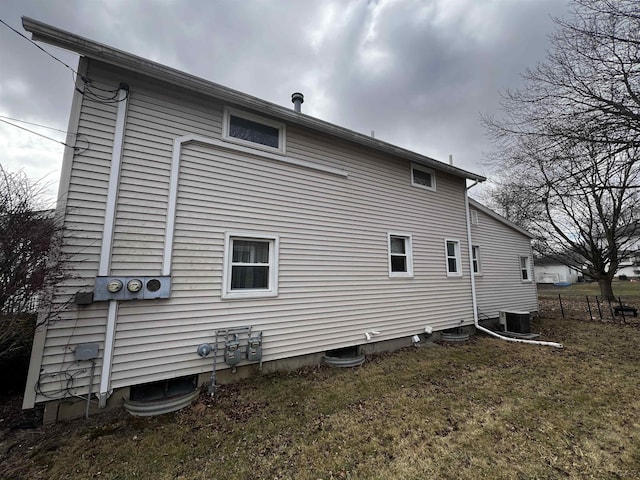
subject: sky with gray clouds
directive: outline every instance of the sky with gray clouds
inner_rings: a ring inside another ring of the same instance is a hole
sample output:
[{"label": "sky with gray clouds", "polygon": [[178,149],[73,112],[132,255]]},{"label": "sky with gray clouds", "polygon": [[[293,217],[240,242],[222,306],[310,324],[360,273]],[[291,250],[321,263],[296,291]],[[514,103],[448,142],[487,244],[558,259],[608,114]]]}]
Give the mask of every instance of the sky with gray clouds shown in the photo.
[{"label": "sky with gray clouds", "polygon": [[[457,166],[476,173],[491,175],[481,160],[491,146],[481,123],[481,114],[499,114],[500,91],[519,87],[521,72],[543,60],[549,46],[547,37],[555,28],[551,17],[562,17],[569,11],[566,0],[199,0],[0,0],[0,19],[31,38],[22,28],[21,16],[26,16],[289,108],[292,92],[301,91],[306,96],[302,112],[367,135],[374,131],[377,138],[446,162],[451,153]],[[64,142],[73,91],[72,72],[0,23],[0,164],[9,171],[24,170],[30,178],[51,182],[50,192],[56,191],[64,146],[5,123],[11,123]],[[78,56],[42,43],[43,47],[75,70]]]}]

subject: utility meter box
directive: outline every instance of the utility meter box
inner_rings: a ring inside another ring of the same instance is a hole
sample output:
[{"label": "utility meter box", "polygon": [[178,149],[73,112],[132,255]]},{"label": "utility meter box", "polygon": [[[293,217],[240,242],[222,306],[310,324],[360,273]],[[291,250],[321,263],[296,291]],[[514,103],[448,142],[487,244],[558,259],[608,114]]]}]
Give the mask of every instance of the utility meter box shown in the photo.
[{"label": "utility meter box", "polygon": [[230,339],[225,342],[224,357],[225,362],[229,365],[236,365],[242,360],[241,355],[240,343],[235,335],[232,339]]},{"label": "utility meter box", "polygon": [[250,361],[260,361],[262,358],[262,331],[259,334],[248,339],[247,354],[247,359]]}]

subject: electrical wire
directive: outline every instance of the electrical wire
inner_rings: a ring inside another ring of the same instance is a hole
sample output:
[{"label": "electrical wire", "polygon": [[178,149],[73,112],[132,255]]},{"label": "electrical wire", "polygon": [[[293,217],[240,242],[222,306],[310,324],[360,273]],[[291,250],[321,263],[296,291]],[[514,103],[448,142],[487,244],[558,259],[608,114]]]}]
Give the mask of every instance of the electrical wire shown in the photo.
[{"label": "electrical wire", "polygon": [[63,65],[70,70],[76,75],[79,73],[67,64],[46,50],[31,39],[26,36],[11,26],[0,18],[0,22],[8,28],[29,42],[49,56],[55,60]]},{"label": "electrical wire", "polygon": [[[30,133],[33,133],[42,137],[69,147],[74,149],[76,154],[80,154],[86,151],[90,148],[90,143],[86,136],[81,134],[69,132],[59,129],[39,124],[2,115],[0,115],[0,122],[6,123],[10,125],[24,130]],[[86,142],[86,147],[72,146],[60,141],[25,128],[7,121],[8,120],[13,121],[48,129],[62,133],[74,135],[76,138],[76,142],[81,141]]]},{"label": "electrical wire", "polygon": [[[80,74],[66,63],[17,30],[0,18],[0,23],[4,25],[12,31],[36,47],[47,55],[67,68],[72,72],[72,79],[75,86],[76,81],[73,75],[79,77],[83,82],[85,87],[84,91],[76,87],[76,90],[83,95],[89,94],[92,99],[98,102],[106,104],[114,103],[118,103],[127,99],[129,94],[128,86],[125,87],[126,93],[125,98],[118,99],[118,92],[123,87],[123,83],[116,89],[107,89],[91,85],[93,80]],[[96,91],[104,92],[112,96],[104,96],[97,93]]]},{"label": "electrical wire", "polygon": [[32,122],[27,121],[18,119],[11,117],[0,115],[0,119],[2,119],[9,120],[26,124],[35,126],[52,130],[67,134],[68,133],[67,131],[39,124]]},{"label": "electrical wire", "polygon": [[62,144],[64,146],[75,149],[76,147],[71,146],[64,142],[55,139],[34,131],[21,126],[15,124],[3,119],[4,118],[0,118],[0,122],[2,122],[15,127],[36,135],[54,142]]},{"label": "electrical wire", "polygon": [[[79,397],[85,399],[85,397],[81,397],[71,391],[74,387],[76,377],[87,372],[88,368],[79,368],[72,373],[69,372],[70,368],[74,366],[79,366],[77,361],[69,364],[69,366],[63,371],[46,374],[41,373],[34,387],[36,394],[48,399],[57,400],[72,397]],[[59,377],[60,386],[58,390],[51,393],[44,393],[41,386],[42,380],[47,377],[54,378]]]}]

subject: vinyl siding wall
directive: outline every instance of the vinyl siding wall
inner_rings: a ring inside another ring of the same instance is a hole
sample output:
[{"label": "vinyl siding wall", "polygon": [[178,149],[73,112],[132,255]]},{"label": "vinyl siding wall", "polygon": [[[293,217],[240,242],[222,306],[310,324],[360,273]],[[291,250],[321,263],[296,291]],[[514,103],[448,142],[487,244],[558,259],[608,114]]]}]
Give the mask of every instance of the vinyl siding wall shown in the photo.
[{"label": "vinyl siding wall", "polygon": [[[172,264],[172,298],[164,300],[119,302],[111,382],[112,389],[211,370],[212,359],[200,359],[195,352],[198,344],[213,341],[215,330],[247,324],[264,333],[263,360],[268,361],[364,343],[365,331],[379,331],[376,342],[423,332],[426,324],[438,330],[473,322],[465,218],[464,179],[438,172],[436,193],[410,186],[410,161],[398,159],[287,124],[287,156],[345,170],[349,177],[291,165],[236,150],[193,143],[182,145]],[[173,139],[190,133],[221,140],[223,106],[205,98],[179,92],[130,73],[114,73],[97,63],[89,63],[89,76],[112,87],[124,80],[131,85],[111,262],[112,275],[154,275],[161,274],[171,166]],[[115,119],[117,105],[84,101],[79,129],[89,140],[91,148],[76,157],[72,167],[66,221],[73,255],[71,265],[80,275],[66,287],[66,293],[92,290],[98,267]],[[225,232],[250,232],[280,237],[278,297],[237,300],[220,299]],[[48,328],[43,357],[42,391],[54,393],[60,389],[55,373],[68,369],[77,343],[99,342],[102,356],[106,319],[106,302],[97,302],[87,307],[72,307],[63,319]],[[388,231],[413,235],[414,278],[388,278]],[[447,278],[444,238],[461,240],[463,277]],[[77,370],[74,394],[86,391],[88,374]],[[93,383],[99,383],[100,358]]]},{"label": "vinyl siding wall", "polygon": [[[480,319],[497,317],[500,310],[519,311],[537,311],[537,292],[533,274],[533,262],[529,238],[505,224],[489,216],[482,211],[476,210],[478,214],[478,225],[471,225],[472,239],[472,244],[480,247],[480,253],[481,273],[475,277],[476,289],[476,295]],[[533,281],[522,281],[520,270],[520,256],[529,256],[529,278]]]}]

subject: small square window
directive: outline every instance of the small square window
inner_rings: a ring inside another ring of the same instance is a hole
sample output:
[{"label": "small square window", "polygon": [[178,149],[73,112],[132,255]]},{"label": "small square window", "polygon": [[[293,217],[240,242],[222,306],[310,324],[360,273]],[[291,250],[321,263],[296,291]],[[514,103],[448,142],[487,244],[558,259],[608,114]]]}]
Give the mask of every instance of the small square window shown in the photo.
[{"label": "small square window", "polygon": [[447,276],[462,276],[461,263],[460,246],[460,242],[456,240],[445,240],[445,248],[447,268]]},{"label": "small square window", "polygon": [[232,234],[228,233],[225,238],[225,259],[223,269],[223,277],[222,298],[247,298],[273,296],[277,296],[277,278],[278,236],[263,236],[259,235],[250,237],[239,234]]},{"label": "small square window", "polygon": [[393,234],[389,233],[388,236],[389,260],[389,277],[413,277],[413,269],[412,248],[411,235],[399,234]]},{"label": "small square window", "polygon": [[435,173],[432,169],[418,165],[412,163],[411,168],[411,181],[412,185],[422,188],[434,191],[436,186],[435,179]]}]

